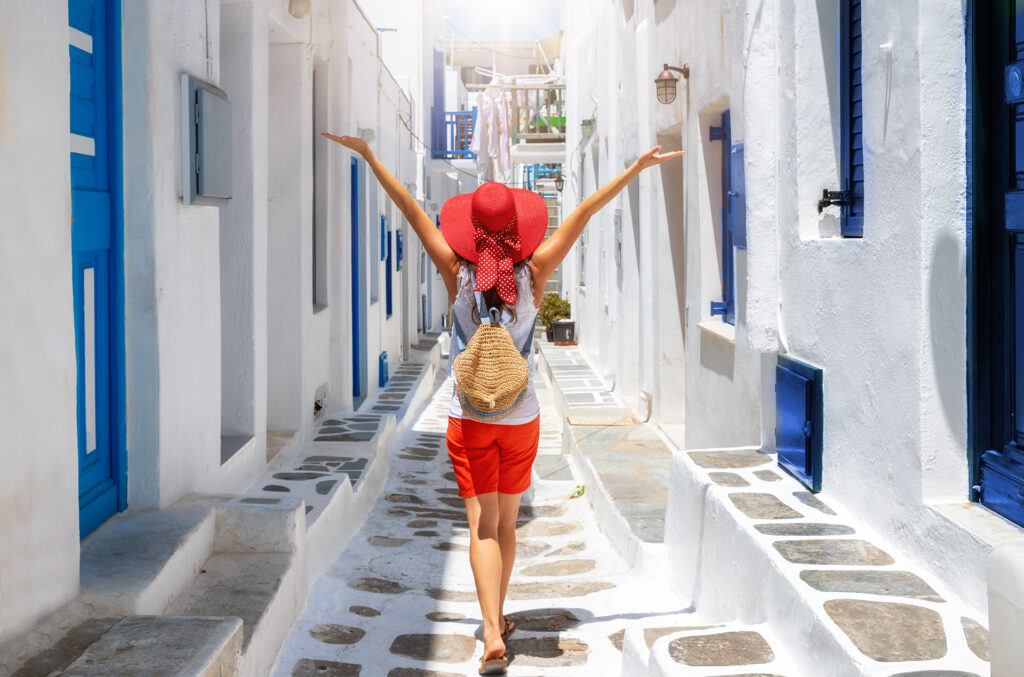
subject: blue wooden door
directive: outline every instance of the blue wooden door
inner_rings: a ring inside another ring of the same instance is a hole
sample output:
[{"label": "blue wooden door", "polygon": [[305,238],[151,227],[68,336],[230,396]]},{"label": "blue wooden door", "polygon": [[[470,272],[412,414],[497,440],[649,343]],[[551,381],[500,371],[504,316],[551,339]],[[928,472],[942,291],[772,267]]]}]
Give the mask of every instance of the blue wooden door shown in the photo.
[{"label": "blue wooden door", "polygon": [[352,366],[353,396],[357,407],[366,393],[366,336],[365,305],[362,298],[363,242],[362,237],[360,163],[356,158],[352,158],[350,167],[351,183],[350,237],[351,253]]},{"label": "blue wooden door", "polygon": [[124,505],[125,493],[120,394],[119,297],[119,197],[117,164],[119,55],[119,4],[108,0],[69,0],[70,125],[71,143],[70,165],[72,216],[72,268],[77,370],[77,402],[80,529],[83,538]]},{"label": "blue wooden door", "polygon": [[1024,526],[1024,85],[1024,0],[989,2],[975,0],[971,9],[971,163],[972,264],[972,373],[971,412],[974,457],[972,497],[1002,515]]}]

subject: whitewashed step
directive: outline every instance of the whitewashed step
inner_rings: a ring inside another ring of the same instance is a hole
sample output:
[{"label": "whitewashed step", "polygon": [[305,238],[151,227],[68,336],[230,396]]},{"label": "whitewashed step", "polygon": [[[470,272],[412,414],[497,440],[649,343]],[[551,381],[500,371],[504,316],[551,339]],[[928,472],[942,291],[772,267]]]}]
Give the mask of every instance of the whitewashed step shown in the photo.
[{"label": "whitewashed step", "polygon": [[239,675],[260,675],[268,672],[287,633],[301,611],[306,592],[301,556],[287,553],[226,553],[214,555],[206,562],[194,585],[174,604],[170,613],[181,616],[234,616],[242,620],[241,658],[239,664]]},{"label": "whitewashed step", "polygon": [[83,541],[81,551],[81,585],[80,600],[96,613],[114,616],[157,615],[164,613],[169,606],[194,579],[203,562],[210,556],[214,546],[217,508],[225,502],[225,497],[186,497],[172,506],[163,510],[128,512],[114,517]]},{"label": "whitewashed step", "polygon": [[237,674],[242,640],[242,624],[239,618],[183,617],[133,617],[120,621],[94,643],[62,673],[63,677],[110,677],[126,675],[160,675],[164,677],[226,677]]},{"label": "whitewashed step", "polygon": [[689,587],[698,613],[712,622],[767,623],[774,631],[778,646],[803,664],[813,659],[814,676],[909,675],[924,671],[953,671],[962,677],[988,674],[986,630],[973,619],[973,612],[954,601],[937,583],[925,580],[896,551],[876,545],[881,541],[860,525],[848,520],[774,466],[775,457],[753,448],[676,452],[672,459],[666,537],[670,552],[671,577]]}]

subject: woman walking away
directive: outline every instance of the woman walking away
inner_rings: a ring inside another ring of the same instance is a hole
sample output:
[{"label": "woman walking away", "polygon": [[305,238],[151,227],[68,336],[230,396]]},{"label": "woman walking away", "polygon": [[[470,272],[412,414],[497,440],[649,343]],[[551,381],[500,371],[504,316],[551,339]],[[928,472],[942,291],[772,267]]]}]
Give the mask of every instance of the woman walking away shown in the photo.
[{"label": "woman walking away", "polygon": [[532,340],[537,312],[547,280],[572,247],[591,217],[643,170],[679,156],[682,152],[659,154],[660,145],[641,156],[628,169],[584,201],[545,242],[547,206],[539,194],[489,181],[471,193],[450,198],[442,207],[440,232],[416,201],[378,160],[365,141],[355,137],[323,135],[362,155],[386,191],[410,223],[445,282],[454,313],[450,374],[455,384],[449,415],[447,445],[470,528],[470,560],[482,615],[484,648],[479,674],[505,674],[510,656],[504,642],[516,627],[502,613],[516,552],[516,523],[521,495],[529,486],[539,440],[539,407],[533,385],[535,374]]}]

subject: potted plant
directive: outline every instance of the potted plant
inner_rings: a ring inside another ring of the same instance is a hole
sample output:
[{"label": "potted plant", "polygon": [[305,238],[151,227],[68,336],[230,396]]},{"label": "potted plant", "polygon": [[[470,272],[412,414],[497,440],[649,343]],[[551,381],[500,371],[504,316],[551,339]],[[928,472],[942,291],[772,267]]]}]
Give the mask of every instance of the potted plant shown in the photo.
[{"label": "potted plant", "polygon": [[[569,302],[563,299],[556,293],[551,292],[544,295],[541,305],[538,311],[538,320],[546,327],[546,334],[548,342],[556,342],[557,338],[555,334],[556,325],[567,322],[571,312],[571,307]],[[572,328],[568,330],[570,335],[574,335],[574,323],[570,321],[568,323]]]}]

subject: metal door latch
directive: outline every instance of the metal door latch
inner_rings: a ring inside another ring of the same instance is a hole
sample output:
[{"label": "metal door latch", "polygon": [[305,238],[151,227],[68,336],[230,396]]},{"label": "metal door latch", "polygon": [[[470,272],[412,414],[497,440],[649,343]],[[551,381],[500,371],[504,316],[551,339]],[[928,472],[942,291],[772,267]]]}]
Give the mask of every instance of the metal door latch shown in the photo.
[{"label": "metal door latch", "polygon": [[817,210],[820,215],[824,208],[833,205],[846,206],[848,203],[849,192],[845,190],[835,191],[830,191],[827,189],[823,189],[822,198],[818,201]]}]

